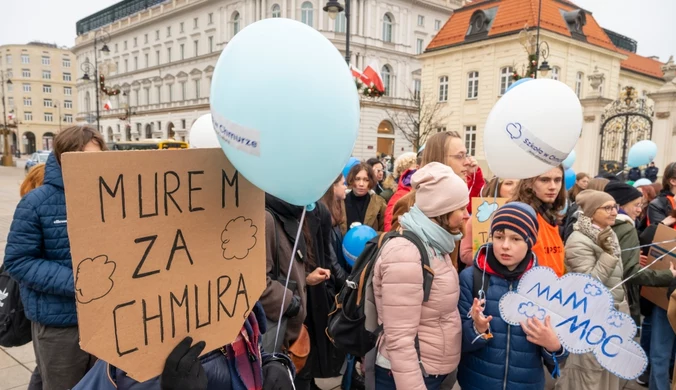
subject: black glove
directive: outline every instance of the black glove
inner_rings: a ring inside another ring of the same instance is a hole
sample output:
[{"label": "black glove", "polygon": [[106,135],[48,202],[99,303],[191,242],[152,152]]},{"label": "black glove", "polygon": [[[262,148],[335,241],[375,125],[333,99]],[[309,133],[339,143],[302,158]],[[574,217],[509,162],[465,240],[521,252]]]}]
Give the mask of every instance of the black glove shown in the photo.
[{"label": "black glove", "polygon": [[263,390],[287,390],[293,388],[293,370],[288,367],[293,365],[287,356],[282,354],[278,354],[274,356],[270,355],[263,358]]},{"label": "black glove", "polygon": [[191,347],[192,341],[192,337],[185,337],[174,349],[168,357],[165,363],[164,369],[160,377],[161,390],[206,390],[208,381],[206,374],[199,359],[199,356],[205,347],[205,341],[200,341]]},{"label": "black glove", "polygon": [[295,295],[293,295],[293,297],[287,309],[283,315],[289,318],[292,318],[298,315],[300,311],[301,307],[301,301],[299,296]]}]

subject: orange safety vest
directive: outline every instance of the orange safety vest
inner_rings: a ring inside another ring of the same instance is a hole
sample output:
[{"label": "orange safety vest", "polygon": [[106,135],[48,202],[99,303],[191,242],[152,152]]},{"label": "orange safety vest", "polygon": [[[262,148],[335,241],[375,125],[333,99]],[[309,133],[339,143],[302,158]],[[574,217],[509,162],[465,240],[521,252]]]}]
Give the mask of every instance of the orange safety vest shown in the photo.
[{"label": "orange safety vest", "polygon": [[537,257],[538,265],[550,267],[559,277],[563,276],[565,272],[564,259],[564,244],[560,236],[558,226],[552,226],[546,219],[542,217],[540,213],[536,213],[539,225],[539,230],[536,244],[531,248]]}]

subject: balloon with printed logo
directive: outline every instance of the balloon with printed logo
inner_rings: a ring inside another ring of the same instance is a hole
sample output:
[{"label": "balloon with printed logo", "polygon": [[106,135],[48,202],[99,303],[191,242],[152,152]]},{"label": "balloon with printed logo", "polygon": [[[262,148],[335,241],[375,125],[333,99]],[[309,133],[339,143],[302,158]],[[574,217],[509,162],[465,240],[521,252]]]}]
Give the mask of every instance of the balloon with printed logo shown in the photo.
[{"label": "balloon with printed logo", "polygon": [[348,230],[343,239],[342,248],[343,254],[346,261],[350,266],[352,266],[363,250],[367,242],[377,236],[377,232],[369,226],[359,224]]},{"label": "balloon with printed logo", "polygon": [[221,53],[213,73],[210,102],[214,126],[222,149],[235,168],[257,187],[291,204],[305,206],[318,200],[331,185],[348,160],[355,144],[359,123],[359,99],[353,78],[344,58],[332,43],[320,33],[308,25],[287,18],[269,18],[251,24],[236,34]]},{"label": "balloon with printed logo", "polygon": [[190,129],[188,137],[190,148],[218,148],[220,145],[218,138],[214,130],[211,114],[205,114],[198,118],[193,124]]},{"label": "balloon with printed logo", "polygon": [[576,158],[576,153],[574,149],[566,158],[562,163],[564,169],[568,169],[572,168],[572,167],[575,162]]},{"label": "balloon with printed logo", "polygon": [[565,186],[566,190],[569,190],[575,185],[576,181],[576,173],[571,169],[569,168],[565,170],[565,176],[564,174],[565,180]]},{"label": "balloon with printed logo", "polygon": [[525,77],[526,78],[521,78],[510,85],[505,92],[506,93],[510,92],[510,91],[516,87],[529,81],[535,80],[533,78]]},{"label": "balloon with printed logo", "polygon": [[647,165],[655,159],[657,152],[657,146],[654,141],[646,140],[638,142],[631,147],[628,156],[627,165],[632,168]]},{"label": "balloon with printed logo", "polygon": [[582,108],[579,99],[569,86],[558,81],[549,79],[537,79],[524,83],[501,97],[492,109],[485,124],[483,137],[485,157],[492,172],[499,177],[517,179],[524,179],[538,176],[561,164],[570,154],[579,138],[583,122]]},{"label": "balloon with printed logo", "polygon": [[354,157],[350,157],[347,163],[344,167],[342,173],[344,177],[345,180],[347,180],[348,174],[351,168],[355,165],[359,163],[360,161],[359,159]]}]

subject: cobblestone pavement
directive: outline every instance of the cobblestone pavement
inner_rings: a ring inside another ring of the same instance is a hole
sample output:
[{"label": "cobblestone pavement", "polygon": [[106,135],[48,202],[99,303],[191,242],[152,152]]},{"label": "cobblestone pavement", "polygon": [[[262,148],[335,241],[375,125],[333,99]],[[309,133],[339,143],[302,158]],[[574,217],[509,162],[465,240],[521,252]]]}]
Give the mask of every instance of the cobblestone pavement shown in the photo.
[{"label": "cobblestone pavement", "polygon": [[[32,343],[21,347],[4,349],[0,347],[0,390],[23,390],[27,388],[31,373],[35,366],[35,361]],[[7,236],[16,204],[19,200],[19,187],[24,177],[24,168],[25,161],[19,160],[16,167],[0,167],[0,265],[3,261]],[[332,390],[339,389],[340,378],[316,380],[318,385],[322,390]],[[646,389],[629,380],[622,389],[629,390]],[[547,389],[552,389],[553,385],[548,383]],[[456,385],[455,390],[460,388]]]}]

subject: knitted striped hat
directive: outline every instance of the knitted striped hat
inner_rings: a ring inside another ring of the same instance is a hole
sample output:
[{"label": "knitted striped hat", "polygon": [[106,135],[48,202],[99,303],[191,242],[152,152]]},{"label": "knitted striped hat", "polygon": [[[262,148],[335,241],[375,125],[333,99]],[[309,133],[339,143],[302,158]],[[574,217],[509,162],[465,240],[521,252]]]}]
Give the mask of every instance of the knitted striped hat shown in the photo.
[{"label": "knitted striped hat", "polygon": [[510,202],[499,208],[494,215],[491,224],[491,235],[496,231],[508,229],[520,235],[526,242],[530,250],[537,241],[539,226],[535,210],[530,206],[524,203],[518,202]]}]

